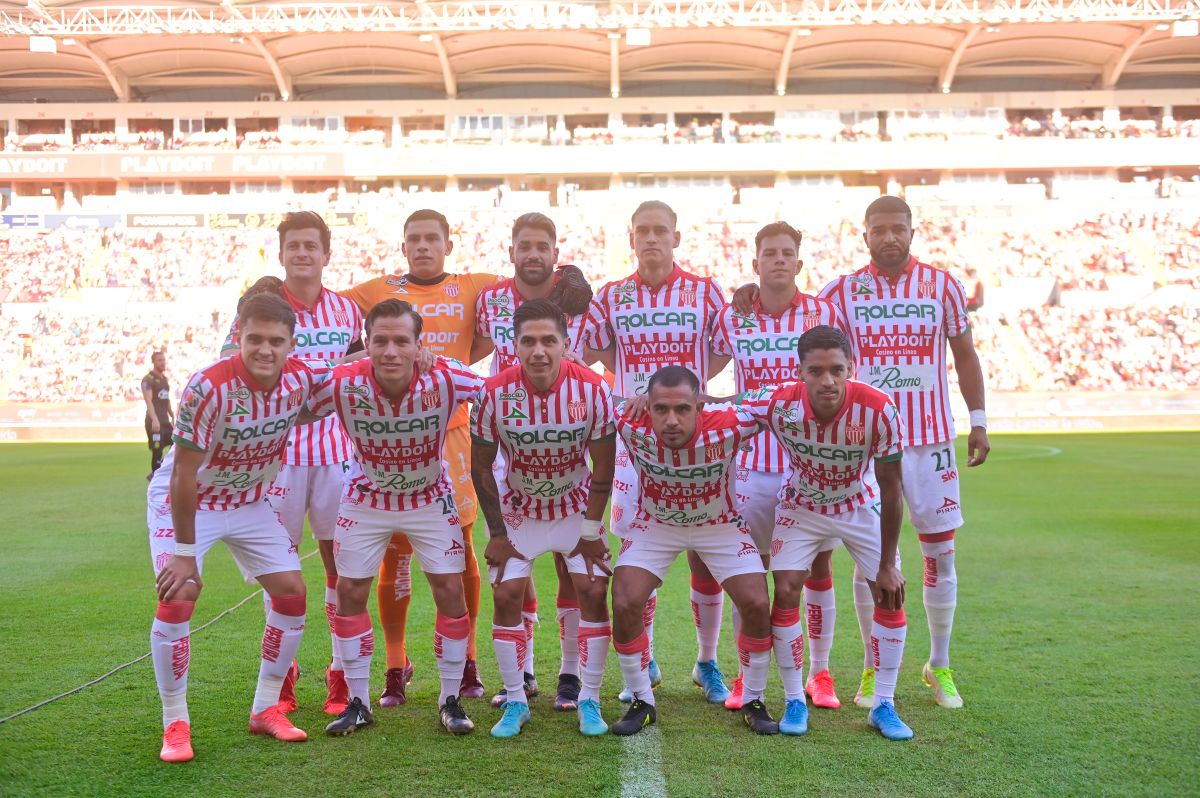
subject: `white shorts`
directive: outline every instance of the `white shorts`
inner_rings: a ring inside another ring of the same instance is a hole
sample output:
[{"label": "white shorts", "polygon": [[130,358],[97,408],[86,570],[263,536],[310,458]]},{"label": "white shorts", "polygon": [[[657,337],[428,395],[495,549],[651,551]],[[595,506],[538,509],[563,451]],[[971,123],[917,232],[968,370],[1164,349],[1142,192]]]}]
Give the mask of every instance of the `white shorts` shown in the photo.
[{"label": "white shorts", "polygon": [[310,466],[300,466],[283,464],[268,492],[268,499],[278,514],[293,543],[298,547],[302,541],[305,516],[308,516],[314,540],[333,540],[339,504],[344,491],[345,467],[341,464]]},{"label": "white shorts", "polygon": [[881,554],[880,519],[880,503],[877,498],[872,504],[859,507],[850,512],[833,515],[823,515],[801,508],[793,510],[778,510],[771,547],[771,571],[808,571],[818,553],[829,549],[832,542],[844,544],[862,575],[873,581],[878,572]]},{"label": "white shorts", "polygon": [[[250,581],[257,577],[272,573],[301,570],[296,550],[276,514],[265,500],[229,510],[197,510],[195,521],[195,540],[197,568],[202,570],[205,554],[219,541],[223,541],[230,551],[244,578]],[[172,516],[168,505],[155,503],[148,506],[147,517],[152,564],[156,576],[175,553],[175,543]]]},{"label": "white shorts", "polygon": [[[736,472],[736,496],[739,512],[749,528],[755,545],[763,552],[769,552],[775,525],[775,514],[778,503],[778,495],[787,474],[756,471],[740,468]],[[841,544],[839,540],[831,540],[823,551],[831,550]]]},{"label": "white shorts", "polygon": [[651,520],[639,520],[629,526],[629,537],[623,539],[617,565],[637,567],[649,571],[662,580],[671,564],[685,551],[696,551],[719,584],[732,577],[744,574],[765,572],[760,553],[752,539],[750,531],[743,522],[710,525],[674,526]]},{"label": "white shorts", "polygon": [[452,497],[444,496],[423,507],[413,510],[393,511],[373,508],[366,502],[355,502],[346,497],[340,505],[334,541],[334,550],[337,573],[348,578],[360,579],[374,577],[378,572],[386,550],[394,534],[401,533],[406,535],[425,573],[460,573],[464,571],[466,558],[462,528],[458,524],[458,517]]},{"label": "white shorts", "polygon": [[628,538],[630,526],[636,516],[639,494],[637,474],[622,439],[618,434],[616,441],[615,463],[613,488],[611,493],[610,526],[612,532],[622,539]]},{"label": "white shorts", "polygon": [[953,440],[942,443],[905,447],[901,461],[903,494],[909,510],[909,520],[918,533],[938,533],[959,529],[964,523],[960,502],[960,484]]},{"label": "white shorts", "polygon": [[[551,521],[533,519],[520,516],[514,517],[506,515],[505,522],[509,539],[518,552],[525,556],[526,560],[512,558],[506,562],[502,581],[529,577],[534,561],[540,555],[552,552],[562,553],[569,573],[587,575],[586,561],[580,556],[567,556],[578,544],[584,517],[581,513],[564,518]],[[496,569],[489,567],[489,579],[494,582],[496,577]]]}]

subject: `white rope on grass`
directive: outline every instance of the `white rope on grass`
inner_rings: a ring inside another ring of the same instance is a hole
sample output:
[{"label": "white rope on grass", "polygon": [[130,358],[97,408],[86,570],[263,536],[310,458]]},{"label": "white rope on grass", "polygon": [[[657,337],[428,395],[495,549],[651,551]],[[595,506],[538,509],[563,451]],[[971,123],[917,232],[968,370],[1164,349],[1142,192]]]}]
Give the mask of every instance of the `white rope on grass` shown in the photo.
[{"label": "white rope on grass", "polygon": [[[0,725],[41,708],[61,699],[71,696],[103,681],[121,671],[150,658],[151,654],[148,652],[130,661],[117,666],[108,672],[77,687],[44,700],[0,719]],[[189,637],[195,635],[238,609],[250,601],[262,595],[263,592],[261,588],[231,607],[226,609],[202,625],[189,632]],[[299,559],[302,561],[316,554],[317,549]]]}]

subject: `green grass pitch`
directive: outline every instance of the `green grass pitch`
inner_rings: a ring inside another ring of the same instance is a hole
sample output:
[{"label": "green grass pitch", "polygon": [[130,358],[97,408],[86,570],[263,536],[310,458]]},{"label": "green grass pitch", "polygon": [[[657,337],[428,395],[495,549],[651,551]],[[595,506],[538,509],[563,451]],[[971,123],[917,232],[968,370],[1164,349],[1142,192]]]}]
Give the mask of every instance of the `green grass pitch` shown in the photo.
[{"label": "green grass pitch", "polygon": [[[910,528],[903,537],[910,628],[897,705],[917,736],[911,743],[888,743],[867,728],[864,713],[850,704],[862,660],[844,551],[834,557],[839,610],[832,668],[845,706],[836,712],[813,710],[808,736],[755,738],[734,714],[705,704],[688,679],[695,646],[682,558],[660,592],[656,648],[664,673],[658,730],[634,740],[580,738],[573,715],[556,714],[550,706],[558,659],[551,563],[538,564],[542,617],[535,644],[543,696],[534,700],[533,721],[516,741],[496,741],[486,733],[499,714],[483,701],[466,702],[478,730],[468,738],[450,738],[437,724],[430,593],[416,577],[409,646],[417,671],[408,706],[378,713],[376,727],[347,739],[326,738],[320,708],[329,641],[319,604],[320,566],[316,556],[305,560],[311,599],[296,723],[311,734],[309,743],[292,746],[245,733],[257,665],[263,610],[256,599],[194,637],[190,700],[197,760],[181,767],[159,763],[160,709],[148,659],[76,695],[0,725],[0,795],[292,796],[457,795],[611,796],[647,794],[657,785],[673,796],[1176,795],[1200,792],[1200,702],[1196,691],[1200,563],[1195,478],[1200,432],[1052,436],[996,436],[989,464],[963,473],[967,525],[958,539],[959,611],[952,653],[966,707],[958,712],[938,709],[918,678],[929,645],[920,595],[920,557]],[[0,446],[0,718],[84,682],[146,652],[154,599],[144,522],[145,448],[129,445],[16,445]],[[207,564],[196,626],[250,594],[220,546]],[[498,684],[488,631],[490,597],[485,586],[480,637],[480,665],[489,690]],[[619,716],[616,656],[610,657],[603,709],[610,723]],[[728,630],[722,637],[721,665],[728,674],[736,665]],[[767,703],[778,715],[783,695],[772,673]],[[381,686],[383,663],[381,634],[372,687]]]}]

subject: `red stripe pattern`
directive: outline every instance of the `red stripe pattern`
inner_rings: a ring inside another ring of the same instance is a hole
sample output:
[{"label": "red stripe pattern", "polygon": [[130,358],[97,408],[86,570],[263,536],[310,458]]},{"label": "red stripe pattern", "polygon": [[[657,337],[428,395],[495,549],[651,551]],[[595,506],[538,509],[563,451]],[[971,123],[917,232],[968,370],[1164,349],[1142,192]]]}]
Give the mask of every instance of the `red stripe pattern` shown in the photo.
[{"label": "red stripe pattern", "polygon": [[[508,278],[483,290],[476,301],[476,335],[491,340],[495,348],[491,369],[492,376],[519,364],[516,353],[512,316],[523,300],[517,289],[514,278]],[[582,356],[585,342],[585,330],[589,316],[566,316],[571,353]]]}]

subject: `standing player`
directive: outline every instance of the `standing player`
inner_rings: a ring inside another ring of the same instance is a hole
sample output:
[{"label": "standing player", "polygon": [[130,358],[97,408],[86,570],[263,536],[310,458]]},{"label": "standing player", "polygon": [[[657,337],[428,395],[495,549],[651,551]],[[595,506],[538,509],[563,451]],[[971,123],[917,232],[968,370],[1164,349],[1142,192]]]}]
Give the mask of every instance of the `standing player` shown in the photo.
[{"label": "standing player", "polygon": [[[801,381],[758,390],[744,404],[782,445],[790,460],[789,478],[779,494],[771,562],[775,590],[771,621],[776,658],[785,692],[786,708],[779,730],[796,736],[807,732],[808,718],[802,679],[804,638],[799,611],[801,588],[817,553],[836,540],[845,545],[861,574],[867,575],[876,602],[869,642],[876,676],[869,724],[889,740],[910,740],[912,732],[895,713],[894,694],[907,631],[903,608],[904,580],[895,564],[903,507],[901,491],[902,424],[894,404],[885,393],[848,378],[854,365],[849,340],[842,332],[821,324],[802,334],[798,346]],[[868,475],[873,463],[879,486],[878,493]]]},{"label": "standing player", "polygon": [[649,672],[650,645],[643,622],[644,605],[680,552],[689,551],[700,556],[724,591],[728,591],[743,617],[743,628],[736,644],[744,670],[742,715],[753,732],[772,735],[780,730],[763,703],[772,646],[769,603],[762,558],[735,506],[734,463],[739,449],[762,429],[755,417],[734,407],[706,410],[700,395],[700,381],[690,369],[669,365],[657,371],[648,381],[647,412],[634,415],[624,404],[617,409],[617,428],[637,471],[639,491],[636,516],[622,545],[613,586],[614,644],[632,704],[625,716],[612,727],[616,735],[632,735],[656,721],[656,710]]},{"label": "standing player", "polygon": [[[695,375],[703,391],[709,376],[722,370],[730,358],[711,353],[711,339],[717,313],[726,303],[720,286],[712,279],[685,272],[674,263],[673,252],[680,242],[676,213],[662,201],[646,201],[632,213],[630,240],[637,262],[637,270],[627,278],[603,285],[593,304],[586,361],[600,360],[616,377],[614,392],[621,399],[646,394],[650,377],[665,366],[682,365]],[[698,654],[692,677],[710,702],[721,703],[730,695],[716,661],[723,604],[723,591],[700,557],[689,552],[692,610],[697,632]],[[627,539],[637,504],[637,474],[624,447],[618,446],[611,518],[614,533]],[[645,623],[651,643],[650,678],[655,687],[662,679],[653,656],[653,619],[656,607],[656,593],[652,592],[645,609]],[[621,700],[631,700],[626,691]]]},{"label": "standing player", "polygon": [[[802,234],[785,222],[773,222],[760,229],[755,236],[756,256],[751,265],[759,278],[759,293],[750,313],[740,314],[730,305],[719,312],[713,342],[714,353],[734,357],[737,393],[799,380],[800,372],[796,346],[802,333],[818,325],[829,325],[849,333],[843,314],[831,302],[802,293],[795,283],[803,264],[798,257]],[[767,558],[775,522],[774,509],[787,467],[787,456],[778,440],[764,430],[738,457],[737,481],[739,509],[760,552]],[[815,705],[834,709],[840,706],[828,667],[836,617],[829,549],[817,554],[804,589],[811,662],[809,682],[805,686]],[[724,706],[730,709],[740,709],[742,680],[740,673]],[[740,629],[740,618],[735,606],[733,616],[735,636]]]},{"label": "standing player", "polygon": [[175,424],[170,401],[170,386],[165,374],[165,356],[163,352],[157,351],[151,355],[152,368],[141,380],[141,389],[146,408],[145,427],[151,455],[151,470],[147,476],[148,481],[162,464],[164,451],[170,446],[170,432]]},{"label": "standing player", "polygon": [[[408,264],[408,273],[375,278],[344,292],[365,314],[386,298],[408,301],[423,320],[423,345],[434,354],[465,362],[469,361],[474,333],[474,310],[479,292],[497,281],[496,275],[482,273],[450,274],[444,271],[445,259],[453,250],[447,218],[434,210],[423,209],[413,212],[404,222],[402,252]],[[446,435],[445,459],[466,546],[465,570],[462,577],[470,623],[468,651],[461,686],[462,697],[482,697],[485,692],[476,667],[475,628],[479,608],[480,580],[471,531],[478,512],[470,472],[470,441],[467,410],[464,406],[451,419]],[[394,707],[406,702],[406,688],[414,670],[405,650],[405,630],[411,590],[410,564],[413,548],[400,534],[389,544],[380,570],[377,597],[385,639],[387,670],[380,706]]]},{"label": "standing player", "polygon": [[[566,315],[568,352],[578,357],[583,354],[583,331],[591,298],[591,290],[580,272],[577,279],[555,274],[558,257],[557,231],[553,221],[541,213],[526,213],[514,221],[509,252],[515,275],[480,292],[475,311],[476,327],[471,359],[472,364],[493,351],[492,375],[519,364],[514,338],[514,313],[528,300],[548,298]],[[561,662],[554,706],[559,711],[569,711],[577,708],[580,693],[578,632],[580,619],[580,606],[565,562],[558,552],[554,558],[559,583],[556,607],[560,634]],[[522,611],[527,637],[523,667],[526,693],[537,694],[536,681],[533,674],[533,626],[536,621],[536,592],[530,575]],[[498,707],[506,698],[506,691],[502,688],[492,702]],[[501,465],[504,459],[498,456],[496,464]]]},{"label": "standing player", "polygon": [[[985,384],[971,333],[964,288],[949,272],[918,261],[910,252],[913,213],[901,198],[884,196],[872,202],[866,210],[864,239],[872,256],[870,264],[827,285],[820,294],[841,307],[851,325],[860,379],[892,395],[906,426],[903,486],[911,522],[917,531],[925,565],[923,596],[931,639],[931,654],[922,676],[940,706],[954,708],[963,706],[950,669],[949,648],[957,597],[954,533],[962,524],[959,480],[954,447],[955,433],[947,379],[946,346],[953,353],[961,394],[970,412],[968,467],[983,464],[990,449],[986,428]],[[870,670],[864,672],[863,695],[869,695]]]},{"label": "standing player", "polygon": [[[529,636],[520,619],[533,559],[547,551],[566,556],[566,566],[580,605],[578,644],[583,670],[582,690],[577,694],[580,732],[590,737],[609,731],[600,713],[599,697],[611,636],[607,606],[609,554],[600,523],[611,491],[615,446],[611,396],[605,383],[591,369],[562,359],[570,346],[566,321],[555,303],[535,298],[520,304],[512,318],[518,362],[488,380],[472,416],[473,476],[491,537],[485,553],[494,594],[493,642],[505,690],[504,715],[491,731],[495,737],[515,737],[530,717],[521,671]],[[500,488],[493,467],[499,449],[504,451]]]},{"label": "standing player", "polygon": [[466,656],[469,624],[461,575],[466,561],[463,534],[442,457],[449,421],[461,404],[475,397],[484,382],[461,364],[440,357],[427,375],[416,372],[422,320],[409,304],[392,299],[377,304],[365,317],[369,358],[337,366],[327,384],[316,391],[309,409],[315,418],[337,413],[354,446],[354,459],[337,517],[336,557],[338,574],[335,634],[349,686],[350,701],[340,716],[326,727],[327,734],[344,737],[371,723],[369,677],[374,641],[367,605],[372,580],[397,529],[410,541],[430,584],[437,612],[433,645],[441,681],[439,703],[441,724],[453,734],[468,734],[473,728],[458,699]]},{"label": "standing player", "polygon": [[[316,424],[297,426],[291,433],[281,469],[267,495],[298,550],[302,540],[306,515],[317,544],[325,571],[325,612],[332,644],[337,575],[333,551],[334,529],[343,482],[344,465],[351,458],[350,444],[337,418],[329,417]],[[278,290],[295,312],[297,328],[294,356],[325,366],[341,361],[359,338],[363,316],[354,302],[322,286],[322,274],[331,257],[331,232],[323,218],[313,211],[289,212],[278,226],[279,260],[286,276]],[[339,715],[347,703],[347,689],[337,647],[333,643],[332,660],[326,672],[327,695],[323,709],[326,714]],[[285,713],[296,709],[295,684],[300,669],[294,664],[280,696]]]},{"label": "standing player", "polygon": [[163,706],[164,734],[161,759],[173,762],[193,759],[186,697],[190,644],[189,622],[201,589],[200,572],[205,554],[219,540],[225,541],[244,573],[257,579],[272,599],[264,631],[259,675],[250,716],[249,730],[285,741],[304,741],[308,735],[293,726],[277,705],[282,684],[299,647],[305,623],[305,588],[298,559],[286,532],[264,497],[281,464],[289,431],[320,379],[304,361],[287,356],[294,344],[295,314],[280,297],[260,294],[243,303],[239,331],[240,352],[192,375],[184,391],[175,428],[175,456],[170,485],[171,525],[150,536],[159,602],[151,633],[151,653]]}]

